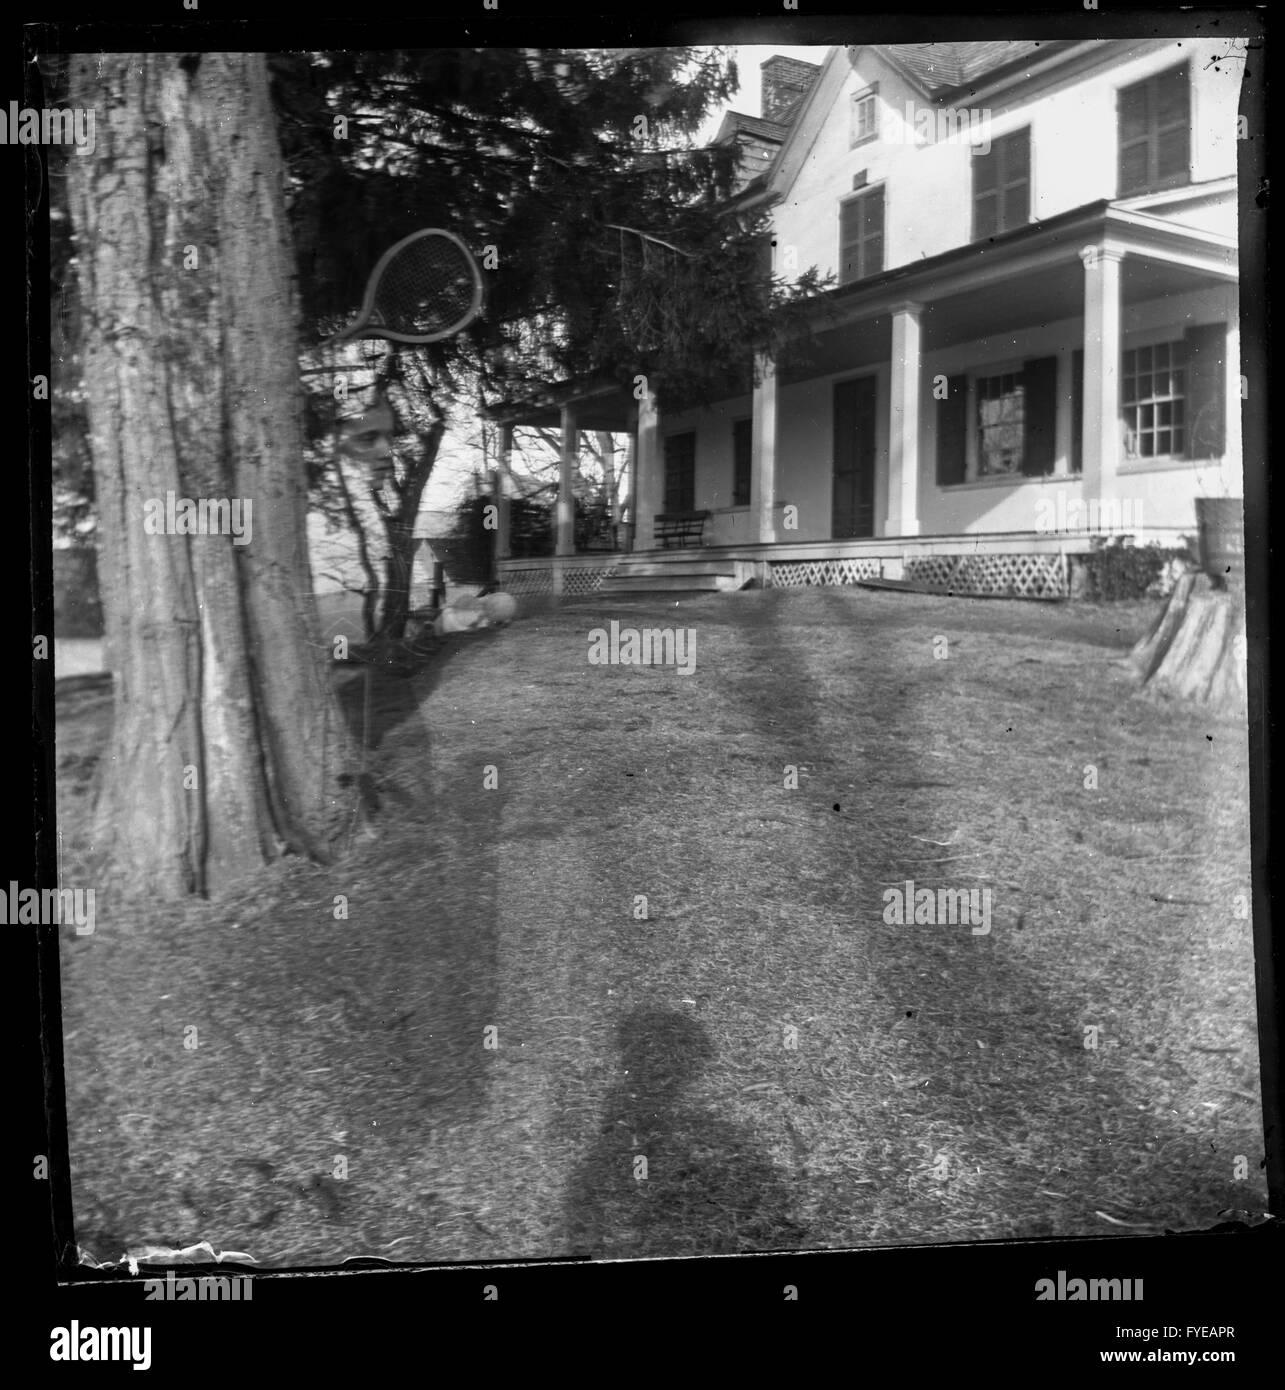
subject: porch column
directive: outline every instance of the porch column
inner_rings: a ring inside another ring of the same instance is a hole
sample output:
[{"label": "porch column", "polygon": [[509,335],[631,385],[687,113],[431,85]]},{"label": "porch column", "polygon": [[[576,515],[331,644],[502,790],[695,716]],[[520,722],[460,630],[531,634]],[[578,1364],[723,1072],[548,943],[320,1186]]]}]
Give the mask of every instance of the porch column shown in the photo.
[{"label": "porch column", "polygon": [[921,360],[921,303],[909,301],[892,306],[890,382],[888,507],[885,534],[891,536],[915,536],[921,531],[918,515]]},{"label": "porch column", "polygon": [[497,561],[511,557],[510,527],[511,461],[513,438],[513,426],[501,425],[497,465],[494,471],[494,493],[497,512],[496,522],[495,555]]},{"label": "porch column", "polygon": [[575,554],[573,476],[578,457],[579,435],[576,412],[573,405],[565,404],[561,412],[561,445],[557,507],[557,529],[556,552],[558,556]]},{"label": "porch column", "polygon": [[635,502],[635,550],[650,550],[655,546],[654,516],[660,510],[663,484],[659,414],[654,393],[648,388],[638,400],[634,456],[634,477],[631,489]]},{"label": "porch column", "polygon": [[1085,273],[1084,316],[1083,462],[1083,495],[1086,502],[1114,498],[1121,447],[1119,376],[1122,355],[1120,293],[1122,252],[1103,245],[1088,245],[1080,251]]},{"label": "porch column", "polygon": [[756,375],[759,379],[753,388],[751,438],[751,513],[756,518],[757,538],[760,543],[773,543],[777,540],[775,522],[777,475],[776,467],[778,391],[775,363],[764,353],[756,359]]}]

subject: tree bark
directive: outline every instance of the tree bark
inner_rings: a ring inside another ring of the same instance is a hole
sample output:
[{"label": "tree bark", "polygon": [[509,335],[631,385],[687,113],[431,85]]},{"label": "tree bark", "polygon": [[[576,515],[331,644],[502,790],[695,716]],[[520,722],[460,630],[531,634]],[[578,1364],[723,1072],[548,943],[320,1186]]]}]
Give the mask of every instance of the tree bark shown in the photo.
[{"label": "tree bark", "polygon": [[419,436],[420,447],[415,462],[409,467],[404,480],[395,485],[396,507],[382,512],[387,549],[382,620],[380,624],[380,638],[387,643],[399,643],[404,640],[410,608],[410,595],[414,561],[419,545],[415,530],[423,493],[432,473],[445,429],[443,424],[435,423]]},{"label": "tree bark", "polygon": [[[108,54],[75,58],[72,104],[98,111],[96,156],[68,162],[85,325],[86,381],[99,506],[103,596],[108,639],[116,658],[113,741],[102,762],[94,818],[94,847],[125,880],[166,897],[218,892],[284,851],[331,858],[354,815],[353,749],[332,690],[312,590],[306,545],[306,486],[297,363],[297,311],[282,191],[282,171],[263,55]],[[174,499],[240,501],[247,544],[228,534],[152,534],[145,526],[145,503],[165,504]]]}]

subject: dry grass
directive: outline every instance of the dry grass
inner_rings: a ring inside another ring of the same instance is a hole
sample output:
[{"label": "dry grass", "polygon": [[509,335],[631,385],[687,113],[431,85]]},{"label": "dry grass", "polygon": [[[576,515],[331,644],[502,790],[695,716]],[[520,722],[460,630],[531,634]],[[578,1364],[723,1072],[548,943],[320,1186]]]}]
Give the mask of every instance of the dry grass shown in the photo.
[{"label": "dry grass", "polygon": [[[64,1010],[78,1240],[101,1259],[139,1244],[208,1241],[270,1262],[333,1263],[357,1254],[437,1261],[587,1253],[626,1256],[1206,1227],[1228,1209],[1264,1209],[1250,923],[1235,916],[1236,895],[1249,892],[1245,730],[1137,696],[1116,661],[1154,609],[1024,605],[838,589],[583,604],[446,644],[415,678],[373,677],[372,765],[383,794],[382,837],[360,857],[326,869],[288,860],[210,904],[102,906],[93,938],[65,941]],[[614,617],[633,627],[682,625],[697,631],[696,670],[588,666],[586,633]],[[60,693],[60,819],[71,846],[109,706],[70,684]],[[884,924],[882,891],[910,879],[921,886],[990,887],[993,930]],[[348,705],[360,711],[362,675],[349,679]],[[337,893],[348,896],[350,920],[333,920]]]}]

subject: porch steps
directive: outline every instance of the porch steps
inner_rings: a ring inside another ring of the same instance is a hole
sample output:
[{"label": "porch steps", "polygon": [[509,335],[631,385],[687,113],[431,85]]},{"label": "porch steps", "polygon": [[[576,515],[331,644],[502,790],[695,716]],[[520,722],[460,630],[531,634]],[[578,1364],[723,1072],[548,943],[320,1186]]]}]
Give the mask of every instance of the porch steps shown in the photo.
[{"label": "porch steps", "polygon": [[622,561],[615,575],[605,578],[597,593],[604,595],[654,592],[731,591],[745,587],[754,574],[753,563],[734,559],[694,559],[652,560],[639,558]]}]

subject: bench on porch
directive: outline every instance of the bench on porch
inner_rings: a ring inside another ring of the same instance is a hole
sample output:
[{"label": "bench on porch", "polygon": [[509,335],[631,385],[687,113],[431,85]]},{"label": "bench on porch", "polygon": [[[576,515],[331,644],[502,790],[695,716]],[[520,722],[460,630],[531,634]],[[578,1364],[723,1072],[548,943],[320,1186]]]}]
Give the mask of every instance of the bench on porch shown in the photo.
[{"label": "bench on porch", "polygon": [[705,523],[712,514],[708,509],[657,514],[654,518],[654,537],[662,548],[697,546],[701,544]]}]

